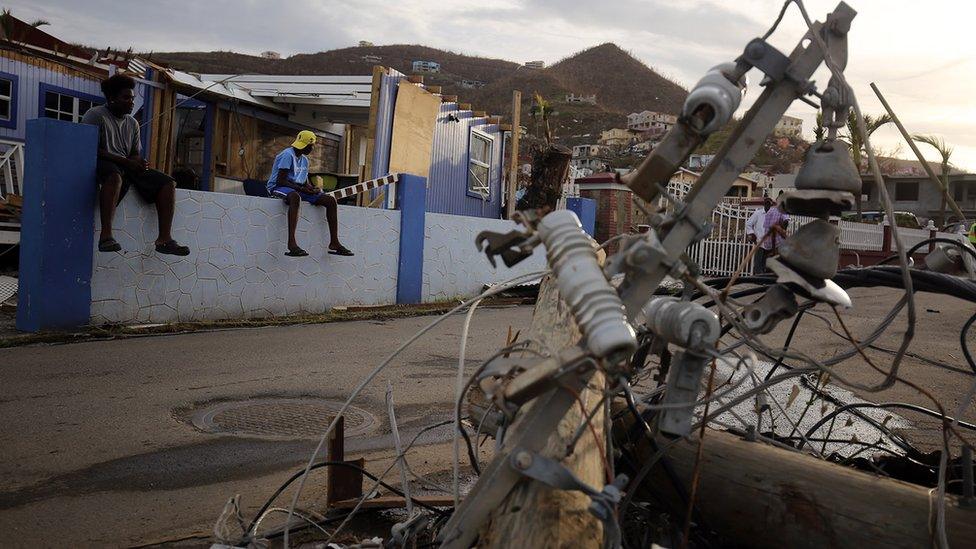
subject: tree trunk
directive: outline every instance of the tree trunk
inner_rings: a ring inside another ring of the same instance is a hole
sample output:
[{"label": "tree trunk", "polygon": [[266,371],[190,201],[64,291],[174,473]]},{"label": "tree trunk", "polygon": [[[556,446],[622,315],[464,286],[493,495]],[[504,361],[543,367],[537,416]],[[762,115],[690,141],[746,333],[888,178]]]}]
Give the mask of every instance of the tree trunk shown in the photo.
[{"label": "tree trunk", "polygon": [[557,145],[548,145],[543,149],[538,151],[534,154],[531,179],[524,195],[517,205],[517,209],[522,210],[533,209],[554,210],[562,191],[562,185],[566,180],[572,155],[571,151],[565,147]]}]

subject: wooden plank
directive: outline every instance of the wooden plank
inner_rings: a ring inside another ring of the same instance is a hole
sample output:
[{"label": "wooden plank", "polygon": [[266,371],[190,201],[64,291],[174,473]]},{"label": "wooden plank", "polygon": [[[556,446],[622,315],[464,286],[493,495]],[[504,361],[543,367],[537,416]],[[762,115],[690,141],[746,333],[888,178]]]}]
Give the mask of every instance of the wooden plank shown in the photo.
[{"label": "wooden plank", "polygon": [[499,124],[499,130],[504,132],[505,131],[512,131],[512,124]]},{"label": "wooden plank", "polygon": [[440,99],[415,85],[401,81],[398,85],[398,91],[394,110],[389,173],[407,173],[426,177],[430,170],[431,154],[433,143],[434,129],[440,109]]},{"label": "wooden plank", "polygon": [[471,110],[471,104],[469,103],[459,103],[458,105],[458,109],[461,110]]},{"label": "wooden plank", "polygon": [[488,121],[489,124],[492,124],[497,125],[501,123],[502,117],[500,116],[489,116]]},{"label": "wooden plank", "polygon": [[[566,547],[596,549],[603,547],[603,530],[601,522],[587,510],[591,500],[581,492],[554,490],[538,482],[523,482],[518,485],[492,515],[490,523],[482,530],[477,547],[504,549],[515,547]],[[556,350],[564,348],[578,341],[581,336],[568,307],[561,300],[554,280],[548,277],[541,284],[532,322],[532,337],[544,348]],[[579,440],[572,455],[562,460],[563,464],[579,478],[592,486],[603,486],[606,481],[600,452],[605,451],[604,416],[602,408],[594,416],[592,422],[598,441],[589,431]],[[579,406],[574,406],[567,412],[541,453],[555,459],[561,459],[583,417]],[[600,392],[587,388],[581,394],[581,400],[591,408],[600,398]],[[602,372],[596,372],[589,382],[589,387],[600,387],[606,382]],[[511,429],[519,429],[517,422]]]},{"label": "wooden plank", "polygon": [[520,90],[513,90],[512,103],[512,123],[509,129],[513,132],[510,138],[510,153],[508,171],[508,185],[506,191],[506,215],[510,220],[515,211],[516,201],[515,196],[517,188],[518,178],[518,163],[520,136],[521,94]]},{"label": "wooden plank", "polygon": [[[374,498],[368,499],[364,501],[360,508],[363,509],[383,509],[403,507],[405,503],[404,497],[399,496],[382,496]],[[434,507],[449,507],[453,506],[453,496],[449,495],[422,495],[412,497],[413,500]],[[336,502],[333,507],[339,509],[350,509],[354,507],[359,503],[358,499],[352,499]]]},{"label": "wooden plank", "polygon": [[421,75],[411,75],[407,77],[407,79],[410,83],[417,84],[423,84],[425,78]]},{"label": "wooden plank", "polygon": [[442,95],[441,99],[443,103],[444,102],[457,102],[458,100],[458,96],[456,95]]},{"label": "wooden plank", "polygon": [[[730,433],[707,431],[696,504],[708,525],[737,546],[765,548],[784,547],[825,547],[858,549],[864,547],[909,548],[930,546],[929,522],[935,501],[927,488],[867,473],[759,442],[748,442]],[[950,495],[947,502],[947,529],[950,546],[970,547],[976,539],[976,512],[958,507],[958,497]],[[686,487],[690,481],[698,442],[697,437],[677,443],[669,452],[673,468]],[[672,484],[659,467],[641,487],[656,497],[676,498]],[[637,446],[638,462],[648,458],[652,453],[646,442]]]},{"label": "wooden plank", "polygon": [[425,86],[426,90],[430,93],[435,94],[440,94],[442,90],[442,86]]},{"label": "wooden plank", "polygon": [[473,116],[476,118],[483,118],[487,117],[487,112],[485,111],[474,111]]},{"label": "wooden plank", "polygon": [[360,180],[371,177],[373,164],[373,156],[375,145],[375,138],[382,80],[387,71],[383,66],[374,66],[373,71],[371,89],[371,96],[370,110],[367,127],[367,140],[365,164],[365,168]]}]

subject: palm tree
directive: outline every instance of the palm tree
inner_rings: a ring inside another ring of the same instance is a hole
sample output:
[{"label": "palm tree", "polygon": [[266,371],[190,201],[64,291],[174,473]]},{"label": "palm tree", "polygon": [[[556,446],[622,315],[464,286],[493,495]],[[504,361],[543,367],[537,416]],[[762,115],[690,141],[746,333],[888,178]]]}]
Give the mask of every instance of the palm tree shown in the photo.
[{"label": "palm tree", "polygon": [[931,135],[915,135],[911,137],[915,141],[929,145],[935,149],[941,157],[941,172],[943,192],[941,193],[939,224],[941,226],[945,224],[945,218],[949,180],[948,182],[950,167],[949,160],[954,149],[945,143],[944,139]]},{"label": "palm tree", "polygon": [[814,126],[815,141],[822,141],[825,136],[826,132],[826,128],[823,124],[823,116],[822,111],[818,111],[816,116],[815,127]]},{"label": "palm tree", "polygon": [[[10,9],[4,8],[0,14],[0,31],[2,31],[2,38],[13,41],[21,39],[22,37],[14,38],[14,18]],[[51,25],[49,21],[42,19],[38,19],[28,24],[34,28]]]},{"label": "palm tree", "polygon": [[[852,159],[859,172],[862,170],[862,164],[863,160],[862,151],[864,151],[864,141],[858,130],[855,112],[852,109],[848,116],[847,123],[847,129],[848,133],[847,137],[851,150]],[[876,117],[869,115],[864,115],[864,123],[869,137],[877,130],[883,126],[891,122],[891,118],[887,113]]]},{"label": "palm tree", "polygon": [[538,126],[541,120],[544,127],[544,137],[547,145],[551,143],[552,137],[549,121],[550,116],[554,114],[550,102],[546,101],[537,91],[534,95],[534,103],[530,109],[529,113],[535,122],[538,131]]},{"label": "palm tree", "polygon": [[[850,145],[850,151],[853,162],[859,174],[862,172],[862,152],[865,147],[864,140],[858,129],[856,115],[853,109],[849,111],[847,121],[847,139]],[[891,117],[886,113],[875,117],[868,115],[864,115],[864,122],[868,137],[881,127],[891,122]],[[863,193],[857,193],[856,198],[857,218],[860,222],[862,215],[862,208],[861,197]]]}]

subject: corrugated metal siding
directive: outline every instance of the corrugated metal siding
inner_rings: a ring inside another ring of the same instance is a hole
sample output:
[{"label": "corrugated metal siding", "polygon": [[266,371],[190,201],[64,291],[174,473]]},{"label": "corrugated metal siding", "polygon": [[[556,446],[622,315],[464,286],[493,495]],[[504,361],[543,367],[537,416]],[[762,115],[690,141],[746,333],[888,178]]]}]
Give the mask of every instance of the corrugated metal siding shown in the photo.
[{"label": "corrugated metal siding", "polygon": [[389,69],[389,74],[382,76],[376,123],[376,130],[371,178],[377,178],[388,175],[392,136],[393,120],[398,83],[405,75],[393,69]]},{"label": "corrugated metal siding", "polygon": [[[474,118],[472,111],[460,111],[457,103],[443,103],[435,128],[430,172],[428,176],[427,211],[432,212],[481,217],[499,218],[501,211],[502,134],[497,125],[489,125],[486,118]],[[493,137],[490,174],[489,179],[490,195],[487,200],[467,193],[469,150],[469,141],[472,127]],[[452,122],[451,114],[459,120]]]},{"label": "corrugated metal siding", "polygon": [[[17,123],[15,128],[0,128],[0,138],[24,141],[26,131],[26,121],[38,117],[40,107],[39,100],[39,90],[41,83],[83,93],[88,95],[101,97],[100,80],[96,78],[87,78],[66,74],[5,57],[0,56],[0,71],[18,76],[16,103],[16,111]],[[136,111],[142,104],[147,87],[141,84],[136,85]]]}]

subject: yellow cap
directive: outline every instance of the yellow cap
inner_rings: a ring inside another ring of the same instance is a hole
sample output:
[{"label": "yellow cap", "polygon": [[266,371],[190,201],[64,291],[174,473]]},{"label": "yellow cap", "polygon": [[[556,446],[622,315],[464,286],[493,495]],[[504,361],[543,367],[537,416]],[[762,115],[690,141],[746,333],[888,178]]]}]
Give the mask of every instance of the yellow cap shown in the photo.
[{"label": "yellow cap", "polygon": [[316,135],[312,132],[308,130],[301,130],[298,134],[295,140],[292,144],[292,147],[299,149],[303,149],[308,146],[314,144],[316,141]]}]

